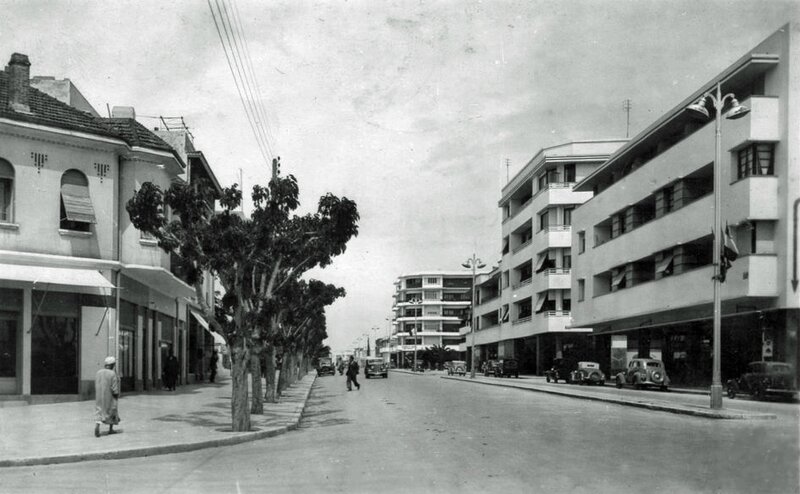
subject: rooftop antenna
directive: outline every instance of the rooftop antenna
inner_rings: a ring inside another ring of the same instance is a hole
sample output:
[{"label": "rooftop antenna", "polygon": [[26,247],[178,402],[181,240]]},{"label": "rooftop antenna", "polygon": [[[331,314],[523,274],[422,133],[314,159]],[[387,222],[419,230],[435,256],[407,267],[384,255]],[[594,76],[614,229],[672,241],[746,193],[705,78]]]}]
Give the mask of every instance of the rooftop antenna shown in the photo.
[{"label": "rooftop antenna", "polygon": [[507,184],[510,180],[509,170],[510,168],[510,159],[506,158],[505,161],[507,176]]},{"label": "rooftop antenna", "polygon": [[624,111],[626,111],[627,116],[626,129],[626,138],[629,138],[630,120],[630,111],[632,107],[632,103],[630,99],[625,99],[622,103],[622,107]]}]

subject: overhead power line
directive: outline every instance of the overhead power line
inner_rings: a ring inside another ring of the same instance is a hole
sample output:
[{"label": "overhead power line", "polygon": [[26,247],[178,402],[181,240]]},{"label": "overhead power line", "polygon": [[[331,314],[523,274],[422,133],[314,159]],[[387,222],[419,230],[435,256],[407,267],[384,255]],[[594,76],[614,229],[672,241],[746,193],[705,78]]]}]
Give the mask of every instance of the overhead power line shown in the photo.
[{"label": "overhead power line", "polygon": [[[274,155],[270,141],[273,137],[264,129],[267,124],[266,112],[263,106],[262,98],[256,98],[254,88],[258,89],[257,81],[245,42],[242,40],[244,32],[237,20],[232,23],[225,0],[214,0],[213,6],[211,0],[207,0],[218,35],[241,102],[245,111],[245,115],[256,140],[257,145],[266,165],[269,166]],[[231,9],[236,20],[235,9]]]}]

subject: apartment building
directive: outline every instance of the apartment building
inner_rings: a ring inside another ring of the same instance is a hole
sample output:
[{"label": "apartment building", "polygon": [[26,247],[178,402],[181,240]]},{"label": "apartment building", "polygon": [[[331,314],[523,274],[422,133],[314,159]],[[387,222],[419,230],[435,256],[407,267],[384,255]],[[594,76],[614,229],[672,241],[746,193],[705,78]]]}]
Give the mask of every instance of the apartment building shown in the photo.
[{"label": "apartment building", "polygon": [[563,348],[583,344],[585,332],[592,330],[573,326],[571,319],[572,216],[576,207],[589,199],[592,191],[574,191],[575,184],[589,175],[626,141],[616,140],[572,142],[540,150],[503,188],[499,205],[502,211],[502,257],[499,267],[477,279],[475,339],[477,361],[507,357],[519,358],[522,372],[540,373]]},{"label": "apartment building", "polygon": [[786,25],[709,81],[619,149],[612,157],[577,184],[576,192],[595,195],[573,213],[572,326],[592,328],[597,359],[606,370],[622,369],[633,356],[662,358],[673,383],[706,384],[712,380],[712,337],[715,126],[713,107],[710,119],[697,120],[687,108],[721,83],[722,95],[731,93],[751,112],[738,120],[721,117],[721,216],[740,252],[721,286],[722,316],[721,360],[722,380],[737,376],[749,361],[765,360],[788,361],[797,367],[800,296],[798,292],[798,208],[800,204],[800,150],[798,146],[800,115],[795,98],[800,97],[800,68],[791,62],[799,60],[797,24]]},{"label": "apartment building", "polygon": [[[187,366],[193,337],[196,347],[204,348],[211,336],[206,333],[192,334],[192,308],[197,306],[195,289],[184,282],[172,259],[130,223],[124,204],[145,180],[167,188],[174,180],[204,180],[219,193],[219,185],[208,167],[178,153],[172,146],[136,121],[132,108],[118,108],[112,118],[100,118],[85,108],[88,103],[70,83],[68,92],[60,84],[31,85],[29,58],[15,53],[0,77],[0,399],[17,399],[35,402],[57,399],[81,399],[93,396],[94,377],[107,355],[116,355],[124,390],[160,388],[162,361],[171,348],[183,364],[181,383],[189,378]],[[213,296],[213,279],[204,280],[205,296]]]},{"label": "apartment building", "polygon": [[398,367],[410,367],[414,353],[436,346],[439,346],[461,352],[464,338],[460,330],[469,321],[472,296],[472,273],[465,271],[427,271],[401,275],[395,282],[393,330],[389,351]]}]

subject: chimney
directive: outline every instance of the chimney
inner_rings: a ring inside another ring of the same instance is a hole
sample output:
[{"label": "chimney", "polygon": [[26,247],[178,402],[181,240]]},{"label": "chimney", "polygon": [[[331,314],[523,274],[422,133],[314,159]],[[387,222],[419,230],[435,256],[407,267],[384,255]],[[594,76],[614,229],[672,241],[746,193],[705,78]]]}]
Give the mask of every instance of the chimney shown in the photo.
[{"label": "chimney", "polygon": [[30,113],[29,100],[28,96],[29,90],[30,63],[27,55],[17,53],[13,53],[6,69],[8,77],[8,99],[10,108],[17,112]]},{"label": "chimney", "polygon": [[135,119],[136,117],[135,111],[134,107],[130,106],[113,106],[111,113],[113,118],[122,118]]}]

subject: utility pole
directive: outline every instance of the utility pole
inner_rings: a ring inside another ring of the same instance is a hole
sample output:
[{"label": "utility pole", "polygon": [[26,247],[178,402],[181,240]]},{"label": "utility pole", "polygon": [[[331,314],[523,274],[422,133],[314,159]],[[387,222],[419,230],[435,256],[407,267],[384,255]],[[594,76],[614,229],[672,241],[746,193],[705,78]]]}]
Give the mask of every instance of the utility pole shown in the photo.
[{"label": "utility pole", "polygon": [[626,123],[626,138],[629,138],[630,120],[630,111],[632,107],[632,103],[630,99],[625,99],[622,103],[622,107],[624,111],[626,111],[627,116]]}]

